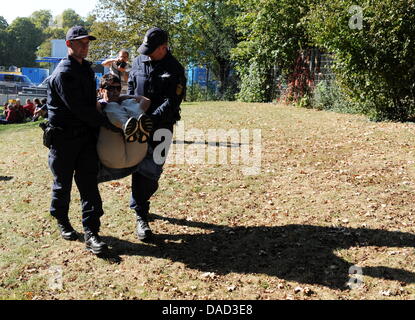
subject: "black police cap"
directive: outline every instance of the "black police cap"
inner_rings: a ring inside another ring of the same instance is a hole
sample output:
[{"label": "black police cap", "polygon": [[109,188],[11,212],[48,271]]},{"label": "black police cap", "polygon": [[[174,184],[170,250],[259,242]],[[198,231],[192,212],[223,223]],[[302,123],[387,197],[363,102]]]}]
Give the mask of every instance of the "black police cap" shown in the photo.
[{"label": "black police cap", "polygon": [[75,26],[71,28],[70,28],[67,33],[66,36],[66,40],[76,40],[86,38],[88,37],[91,40],[96,40],[96,37],[89,35],[87,30],[84,27],[80,26]]},{"label": "black police cap", "polygon": [[138,50],[141,54],[145,55],[149,55],[155,51],[159,46],[167,42],[168,42],[168,33],[165,31],[157,27],[153,27],[155,28],[152,28],[147,31],[142,44],[139,48]]}]

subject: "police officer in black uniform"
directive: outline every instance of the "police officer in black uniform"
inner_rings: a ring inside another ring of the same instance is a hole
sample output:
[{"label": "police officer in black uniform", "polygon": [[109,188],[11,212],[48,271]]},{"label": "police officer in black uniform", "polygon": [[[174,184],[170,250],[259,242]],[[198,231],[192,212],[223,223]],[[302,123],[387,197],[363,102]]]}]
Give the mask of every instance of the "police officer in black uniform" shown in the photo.
[{"label": "police officer in black uniform", "polygon": [[91,63],[85,60],[89,49],[89,42],[97,39],[87,33],[83,27],[75,26],[68,31],[66,37],[66,44],[68,48],[68,57],[62,60],[52,74],[48,84],[48,103],[49,125],[51,136],[51,143],[48,162],[54,178],[52,189],[52,196],[50,212],[56,218],[61,235],[65,240],[75,240],[79,237],[69,222],[68,214],[73,176],[80,194],[82,209],[82,223],[84,228],[86,248],[96,254],[100,254],[107,250],[107,245],[99,238],[100,218],[103,214],[102,203],[97,182],[97,175],[99,162],[96,149],[97,133],[100,126],[113,128],[109,122],[96,108],[97,101],[95,75],[91,67]]},{"label": "police officer in black uniform", "polygon": [[[129,95],[140,95],[148,97],[152,103],[147,113],[153,122],[153,133],[160,129],[167,129],[173,132],[173,126],[180,118],[180,106],[185,92],[186,80],[183,67],[170,52],[168,46],[168,36],[167,32],[159,28],[151,28],[145,35],[143,43],[139,48],[140,55],[133,62],[129,77]],[[136,212],[137,218],[137,235],[139,240],[146,241],[151,239],[152,232],[148,224],[147,218],[150,204],[149,200],[158,188],[158,184],[159,174],[143,174],[139,172],[132,173],[132,194],[130,203],[130,207]],[[150,150],[154,150],[161,141],[154,141],[152,134],[149,141]],[[153,158],[151,157],[152,166],[161,174],[163,164],[156,164]]]}]

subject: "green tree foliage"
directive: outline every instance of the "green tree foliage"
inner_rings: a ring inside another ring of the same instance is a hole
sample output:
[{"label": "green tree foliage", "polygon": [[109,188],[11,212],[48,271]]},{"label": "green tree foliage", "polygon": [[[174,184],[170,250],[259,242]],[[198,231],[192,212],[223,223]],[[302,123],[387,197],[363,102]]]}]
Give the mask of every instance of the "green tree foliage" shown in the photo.
[{"label": "green tree foliage", "polygon": [[60,28],[54,27],[49,27],[44,30],[44,33],[48,39],[52,40],[53,39],[65,39],[66,35],[67,29]]},{"label": "green tree foliage", "polygon": [[85,23],[81,16],[78,14],[72,9],[65,9],[61,15],[56,16],[55,21],[54,21],[56,26],[62,28],[66,30],[74,26],[79,25],[83,26]]},{"label": "green tree foliage", "polygon": [[[50,10],[40,10],[33,12],[29,18],[16,18],[9,26],[5,19],[0,16],[0,65],[9,66],[14,65],[20,67],[32,67],[36,66],[35,60],[37,56],[43,57],[51,55],[51,45],[50,40],[55,39],[64,39],[67,31],[72,25],[83,25],[88,28],[92,26],[96,19],[95,15],[89,15],[84,21],[73,9],[67,9],[53,20]],[[48,67],[48,64],[42,63],[41,67]],[[58,26],[63,25],[63,27]]]},{"label": "green tree foliage", "polygon": [[121,31],[119,31],[117,22],[94,22],[91,28],[91,33],[98,39],[90,44],[90,48],[89,59],[92,60],[97,61],[97,60],[112,56],[116,56],[118,52],[121,48],[125,48],[130,49],[131,43],[125,38],[125,34]]},{"label": "green tree foliage", "polygon": [[158,26],[168,31],[170,35],[170,45],[174,53],[185,66],[190,63],[208,65],[219,81],[222,98],[227,98],[226,91],[230,86],[231,70],[236,69],[240,78],[239,99],[246,101],[271,101],[276,97],[277,83],[294,77],[300,50],[317,47],[324,51],[332,53],[335,59],[334,69],[339,87],[318,88],[317,96],[320,108],[329,108],[332,97],[342,97],[346,104],[355,106],[376,119],[406,120],[415,115],[415,13],[415,0],[361,0],[358,8],[354,0],[180,0],[176,1],[160,0],[99,0],[93,15],[84,19],[71,9],[66,10],[55,19],[55,25],[50,25],[50,12],[43,10],[35,11],[30,18],[17,18],[10,26],[0,16],[0,64],[7,65],[30,66],[34,64],[34,51],[45,38],[38,51],[39,56],[50,56],[50,39],[64,38],[68,28],[74,25],[83,25],[99,38],[91,45],[90,60],[96,60],[117,54],[120,48],[127,48],[134,57],[146,31],[151,27]]},{"label": "green tree foliage", "polygon": [[5,66],[9,65],[10,53],[8,46],[9,48],[9,42],[10,40],[7,31],[8,24],[4,17],[0,16],[0,65]]},{"label": "green tree foliage", "polygon": [[53,19],[53,18],[52,14],[50,10],[39,10],[34,12],[33,12],[30,17],[35,26],[39,29],[43,30],[49,27]]},{"label": "green tree foliage", "polygon": [[219,92],[220,98],[226,97],[227,95],[232,97],[236,90],[236,86],[235,79],[231,77],[231,72],[234,66],[231,56],[231,50],[236,47],[238,40],[238,36],[236,28],[236,19],[240,13],[239,7],[234,3],[230,1],[204,0],[188,0],[184,8],[182,25],[186,26],[187,34],[182,35],[183,39],[187,39],[187,42],[192,49],[192,53],[191,57],[194,62],[209,65],[215,76],[219,81]]},{"label": "green tree foliage", "polygon": [[[47,39],[39,46],[37,51],[36,54],[37,56],[42,58],[51,56],[52,47],[51,42],[49,39]],[[43,62],[39,64],[41,65],[40,66],[44,68],[48,68],[49,67],[49,63]]]},{"label": "green tree foliage", "polygon": [[[165,29],[171,34],[175,35],[178,27],[177,22],[177,16],[179,13],[181,4],[180,1],[155,0],[153,1],[130,0],[99,0],[94,13],[98,22],[94,23],[91,28],[98,39],[91,48],[91,55],[97,55],[106,52],[105,56],[116,54],[120,48],[128,48],[134,56],[137,52],[138,47],[141,43],[146,31],[151,27],[158,26]],[[175,36],[171,41],[170,45],[176,51],[178,48],[178,40]]]},{"label": "green tree foliage", "polygon": [[0,16],[0,30],[4,30],[7,29],[8,25],[7,21],[6,20],[3,16]]},{"label": "green tree foliage", "polygon": [[84,24],[83,24],[86,29],[91,30],[92,26],[96,20],[96,15],[90,14],[89,14],[84,21]]},{"label": "green tree foliage", "polygon": [[[52,47],[51,42],[51,40],[58,39],[65,39],[66,35],[66,31],[65,29],[53,26],[50,26],[44,30],[44,36],[45,40],[42,43],[38,48],[36,55],[39,57],[47,57],[51,56]],[[40,67],[47,68],[51,67],[49,63],[42,62],[41,64],[40,62]]]},{"label": "green tree foliage", "polygon": [[[66,33],[64,29],[52,26],[50,26],[44,30],[44,36],[45,40],[42,43],[38,48],[36,55],[39,57],[47,57],[51,56],[52,47],[51,42],[51,40],[58,39],[65,39]],[[51,67],[49,63],[42,62],[41,64],[40,62],[40,67],[44,68],[48,68]]]},{"label": "green tree foliage", "polygon": [[12,39],[9,44],[8,49],[11,54],[9,63],[18,66],[24,66],[29,67],[36,66],[35,61],[36,57],[35,53],[37,48],[42,42],[43,38],[42,30],[38,29],[33,23],[30,18],[16,18],[10,25],[7,29],[10,39]]},{"label": "green tree foliage", "polygon": [[242,36],[237,48],[232,51],[233,57],[237,63],[237,69],[241,77],[241,90],[238,97],[244,101],[264,102],[273,100],[276,91],[275,82],[277,76],[285,77],[293,71],[293,65],[298,55],[299,50],[308,46],[309,40],[301,20],[306,14],[312,1],[306,0],[233,0],[242,8],[243,12],[237,19],[238,29]]},{"label": "green tree foliage", "polygon": [[229,81],[231,73],[232,63],[229,50],[236,46],[237,38],[235,20],[238,14],[238,7],[228,1],[206,0],[173,1],[159,0],[152,1],[134,0],[99,0],[95,13],[99,21],[93,25],[92,30],[99,40],[94,43],[91,51],[93,55],[101,55],[106,51],[108,55],[116,53],[120,47],[129,48],[135,55],[147,30],[152,27],[157,26],[167,30],[170,35],[170,46],[177,58],[186,66],[190,63],[203,64],[209,64],[211,70],[219,81],[221,94],[226,94],[226,89],[230,87]]},{"label": "green tree foliage", "polygon": [[[54,24],[50,23],[53,20],[51,16],[48,26],[43,29],[44,39],[42,43],[38,48],[36,53],[38,57],[47,57],[51,55],[51,40],[58,39],[65,39],[66,33],[71,26],[78,25],[83,25],[89,30],[95,20],[95,16],[89,15],[84,21],[73,9],[66,9],[62,14],[55,17]],[[45,68],[49,67],[49,63],[40,63],[40,66]],[[43,13],[46,10],[42,10]],[[33,13],[32,16],[33,17],[35,13]],[[44,14],[46,15],[46,11]]]},{"label": "green tree foliage", "polygon": [[[52,14],[50,10],[39,10],[32,13],[30,17],[31,20],[35,25],[38,29],[43,30],[43,41],[37,49],[36,54],[39,57],[45,57],[50,55],[51,47],[50,40],[50,32],[55,29],[50,26],[53,22],[53,18]],[[39,63],[40,67],[44,67],[46,68],[50,65],[47,63]]]},{"label": "green tree foliage", "polygon": [[407,120],[415,112],[415,0],[384,0],[380,1],[368,0],[360,2],[361,13],[358,7],[352,7],[356,2],[352,0],[332,0],[314,6],[307,19],[308,30],[316,44],[332,52],[335,56],[335,69],[336,75],[348,95],[360,104],[366,114],[377,120],[389,119],[394,120]]}]

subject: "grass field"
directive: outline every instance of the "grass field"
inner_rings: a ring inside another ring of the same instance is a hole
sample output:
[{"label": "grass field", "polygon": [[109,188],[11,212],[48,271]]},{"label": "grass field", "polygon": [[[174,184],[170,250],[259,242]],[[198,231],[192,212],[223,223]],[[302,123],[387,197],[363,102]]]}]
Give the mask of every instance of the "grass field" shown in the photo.
[{"label": "grass field", "polygon": [[[51,178],[47,163],[47,149],[41,145],[41,130],[34,124],[1,126],[0,196],[0,299],[415,299],[415,166],[415,124],[374,123],[361,116],[331,113],[270,104],[250,104],[219,102],[188,103],[183,106],[182,116],[186,128],[197,128],[205,132],[213,128],[262,130],[262,149],[261,172],[257,175],[243,175],[240,164],[167,164],[158,191],[152,200],[151,226],[157,237],[153,244],[140,243],[135,236],[135,219],[129,207],[130,178],[102,184],[100,188],[104,204],[101,234],[111,247],[112,257],[108,259],[98,258],[86,251],[82,242],[68,242],[60,238],[54,221],[48,214]],[[198,145],[212,151],[226,148],[229,154],[236,145],[220,146],[186,136],[184,141],[178,137],[170,156],[174,156],[182,145],[186,150]],[[70,214],[74,227],[82,234],[79,195],[74,186]],[[362,275],[349,287],[349,271]]]}]

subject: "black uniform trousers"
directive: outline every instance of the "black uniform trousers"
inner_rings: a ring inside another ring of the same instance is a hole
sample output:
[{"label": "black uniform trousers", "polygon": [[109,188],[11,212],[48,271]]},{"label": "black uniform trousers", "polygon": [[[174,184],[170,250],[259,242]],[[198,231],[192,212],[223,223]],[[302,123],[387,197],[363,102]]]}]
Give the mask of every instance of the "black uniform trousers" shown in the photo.
[{"label": "black uniform trousers", "polygon": [[98,163],[98,157],[96,149],[96,136],[92,133],[85,130],[76,131],[71,130],[63,132],[54,132],[53,139],[51,149],[50,149],[48,162],[54,178],[52,189],[52,196],[50,212],[52,216],[63,221],[68,221],[68,213],[71,196],[72,180],[74,179],[80,194],[82,210],[82,223],[85,230],[89,230],[93,232],[98,232],[100,225],[100,218],[103,214],[102,203],[97,183]]},{"label": "black uniform trousers", "polygon": [[[149,212],[150,202],[149,200],[154,193],[158,190],[159,185],[158,180],[159,180],[159,176],[152,177],[143,175],[138,172],[134,172],[132,175],[132,190],[130,202],[130,207],[135,211],[137,216],[145,217]],[[153,141],[151,136],[151,140],[150,144],[153,150],[164,141]],[[173,125],[167,125],[163,127],[169,130],[173,133]],[[160,171],[164,165],[164,163],[160,165],[155,163],[153,159],[153,165],[160,167]],[[158,171],[157,169],[154,171]]]}]

